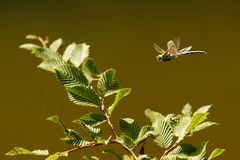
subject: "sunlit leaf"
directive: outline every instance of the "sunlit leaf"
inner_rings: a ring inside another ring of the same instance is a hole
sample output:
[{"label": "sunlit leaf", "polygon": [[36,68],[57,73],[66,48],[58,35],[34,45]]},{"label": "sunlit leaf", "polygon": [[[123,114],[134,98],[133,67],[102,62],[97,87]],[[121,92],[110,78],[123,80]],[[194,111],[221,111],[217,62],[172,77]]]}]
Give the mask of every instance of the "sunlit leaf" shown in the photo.
[{"label": "sunlit leaf", "polygon": [[74,103],[79,105],[86,106],[100,107],[101,105],[101,101],[100,99],[94,90],[89,87],[88,87],[84,85],[77,85],[75,86],[71,86],[67,87],[68,95],[69,95],[69,99]]},{"label": "sunlit leaf", "polygon": [[34,155],[41,156],[45,156],[49,155],[49,154],[48,150],[38,150],[30,151],[24,148],[20,147],[16,147],[4,155],[12,156],[19,155]]},{"label": "sunlit leaf", "polygon": [[115,78],[116,72],[114,69],[109,69],[103,73],[100,78],[97,85],[99,93],[103,96],[105,97],[115,93],[118,92],[119,86],[117,83]]},{"label": "sunlit leaf", "polygon": [[76,47],[77,46],[76,43],[71,43],[73,44],[68,45],[64,52],[64,53],[62,57],[62,59],[66,62],[68,62],[70,60],[72,53]]},{"label": "sunlit leaf", "polygon": [[90,46],[85,43],[84,43],[77,45],[72,52],[71,55],[70,59],[71,63],[75,65],[75,67],[79,67],[88,56],[89,54],[89,48]]},{"label": "sunlit leaf", "polygon": [[58,152],[54,154],[49,156],[49,157],[44,160],[56,160],[62,157],[68,157],[68,156],[67,152]]},{"label": "sunlit leaf", "polygon": [[120,89],[117,94],[116,93],[115,99],[113,103],[108,109],[108,113],[111,114],[119,102],[125,97],[130,94],[131,89],[129,88],[122,88],[124,89]]},{"label": "sunlit leaf", "polygon": [[216,148],[211,154],[208,159],[209,160],[211,160],[221,155],[225,150],[225,149]]},{"label": "sunlit leaf", "polygon": [[55,69],[56,73],[57,76],[61,83],[66,86],[74,85],[78,85],[82,84],[87,86],[88,85],[88,81],[85,76],[83,72],[79,69],[71,65],[67,64],[65,65],[61,65],[59,66]]},{"label": "sunlit leaf", "polygon": [[60,47],[61,47],[63,42],[61,38],[58,39],[54,41],[50,44],[49,48],[55,52],[57,52]]}]

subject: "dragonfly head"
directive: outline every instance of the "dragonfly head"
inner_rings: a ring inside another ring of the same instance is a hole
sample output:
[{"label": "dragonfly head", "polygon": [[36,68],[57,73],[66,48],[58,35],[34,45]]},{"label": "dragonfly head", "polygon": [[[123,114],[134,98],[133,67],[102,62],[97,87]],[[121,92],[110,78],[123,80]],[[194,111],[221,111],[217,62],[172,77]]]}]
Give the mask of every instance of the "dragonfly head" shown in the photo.
[{"label": "dragonfly head", "polygon": [[162,62],[163,60],[163,55],[158,55],[157,54],[156,59],[158,62]]}]

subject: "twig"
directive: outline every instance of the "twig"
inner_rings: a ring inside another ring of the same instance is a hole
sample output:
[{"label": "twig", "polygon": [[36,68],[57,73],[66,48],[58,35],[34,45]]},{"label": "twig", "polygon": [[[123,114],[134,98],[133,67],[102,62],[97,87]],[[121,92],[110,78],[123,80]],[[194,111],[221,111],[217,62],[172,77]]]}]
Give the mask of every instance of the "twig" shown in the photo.
[{"label": "twig", "polygon": [[169,149],[165,150],[165,151],[161,157],[160,160],[163,160],[164,156],[167,154],[178,145],[181,141],[179,141],[177,140]]},{"label": "twig", "polygon": [[38,37],[38,39],[45,49],[46,48],[47,48],[46,44],[42,37]]},{"label": "twig", "polygon": [[[110,116],[106,110],[103,104],[101,108],[101,109],[105,116],[107,120],[108,126],[110,127],[111,131],[115,138],[118,138],[118,136],[115,129],[114,128],[114,127],[111,121]],[[119,142],[115,142],[123,146],[123,148],[131,154],[134,158],[134,160],[138,160],[137,156],[136,155],[133,151],[134,150],[125,145]]]}]

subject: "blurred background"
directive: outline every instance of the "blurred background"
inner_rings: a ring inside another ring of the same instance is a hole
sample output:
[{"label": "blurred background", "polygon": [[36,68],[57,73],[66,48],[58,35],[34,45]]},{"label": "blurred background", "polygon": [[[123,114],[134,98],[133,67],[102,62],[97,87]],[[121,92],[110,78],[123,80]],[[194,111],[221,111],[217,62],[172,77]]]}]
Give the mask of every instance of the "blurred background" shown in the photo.
[{"label": "blurred background", "polygon": [[[62,36],[66,45],[74,41],[80,43],[85,42],[91,45],[90,51],[98,66],[102,70],[112,67],[117,69],[117,79],[121,86],[133,88],[131,94],[121,102],[113,116],[113,123],[117,126],[120,117],[130,117],[136,119],[142,125],[149,123],[143,112],[147,108],[164,113],[180,113],[183,105],[190,102],[195,110],[202,105],[213,104],[209,118],[213,121],[220,123],[220,125],[209,128],[185,140],[196,146],[202,141],[209,140],[208,153],[216,147],[226,148],[226,152],[219,159],[236,159],[239,142],[239,128],[238,119],[239,113],[240,65],[239,61],[240,55],[239,50],[240,6],[238,1],[228,0],[203,0],[199,1],[183,0],[179,1],[141,0],[102,1],[94,0],[44,0],[34,1],[0,0],[0,44],[1,102],[0,122],[1,128],[0,159],[6,160],[45,159],[41,157],[30,157],[26,156],[8,157],[2,156],[15,146],[21,146],[31,150],[38,149],[49,149],[51,153],[72,148],[62,143],[59,139],[65,135],[59,127],[45,119],[52,115],[58,115],[66,125],[77,130],[81,130],[79,126],[71,121],[93,110],[93,108],[82,107],[73,104],[69,101],[65,90],[51,73],[35,68],[41,62],[28,52],[17,47],[21,44],[27,42],[24,38],[29,33],[43,36],[48,35],[51,41]],[[209,55],[197,55],[181,57],[170,62],[160,64],[156,62],[155,57],[158,53],[153,50],[152,43],[157,43],[165,49],[167,41],[176,37],[181,37],[181,48],[192,44],[194,49],[207,51]],[[88,149],[70,154],[69,160],[79,159],[85,155],[97,155],[105,159],[115,159],[109,156],[102,156],[101,151]],[[146,145],[146,151],[159,156],[162,151],[149,140]],[[125,151],[117,147],[123,154]]]}]

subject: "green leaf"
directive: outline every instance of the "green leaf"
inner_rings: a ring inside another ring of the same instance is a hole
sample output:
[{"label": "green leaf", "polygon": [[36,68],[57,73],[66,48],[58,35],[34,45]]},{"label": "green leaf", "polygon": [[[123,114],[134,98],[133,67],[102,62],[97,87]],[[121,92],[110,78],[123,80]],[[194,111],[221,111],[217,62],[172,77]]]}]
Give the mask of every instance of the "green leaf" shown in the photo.
[{"label": "green leaf", "polygon": [[61,65],[59,66],[55,69],[56,73],[57,76],[60,81],[65,86],[75,85],[79,85],[82,84],[87,86],[88,85],[88,81],[83,72],[79,69],[71,65],[67,64],[65,65]]},{"label": "green leaf", "polygon": [[97,94],[96,94],[94,90],[89,87],[82,85],[77,85],[75,86],[71,86],[67,87],[68,95],[69,95],[69,99],[74,103],[79,105],[86,106],[100,107],[101,105],[101,101]]},{"label": "green leaf", "polygon": [[192,133],[194,133],[204,129],[213,125],[218,125],[218,123],[212,122],[202,122],[202,123],[196,126],[192,131]]},{"label": "green leaf", "polygon": [[173,140],[173,131],[170,125],[164,120],[158,119],[160,120],[155,121],[154,125],[153,123],[154,131],[156,135],[154,138],[154,142],[159,146],[163,148],[168,148],[171,144]]},{"label": "green leaf", "polygon": [[70,60],[72,53],[76,47],[77,46],[76,43],[71,43],[73,44],[68,45],[64,52],[64,53],[62,57],[62,59],[66,62],[68,62]]},{"label": "green leaf", "polygon": [[191,155],[191,159],[194,160],[205,160],[206,158],[206,147],[208,142],[203,142],[198,148],[197,146],[197,150],[193,153]]},{"label": "green leaf", "polygon": [[57,68],[59,68],[59,66],[66,65],[60,58],[50,58],[52,59],[48,59],[44,60],[42,63],[41,62],[39,66],[38,64],[38,68],[40,68],[47,71],[54,73],[55,73]]},{"label": "green leaf", "polygon": [[57,52],[60,47],[61,47],[63,42],[61,38],[58,39],[54,41],[50,44],[49,48],[55,52]]},{"label": "green leaf", "polygon": [[49,157],[44,160],[56,160],[62,157],[68,157],[68,153],[66,152],[58,152],[54,154],[49,156]]},{"label": "green leaf", "polygon": [[38,48],[42,48],[40,46],[33,44],[23,44],[19,46],[19,48],[29,50],[31,51]]},{"label": "green leaf", "polygon": [[130,94],[131,90],[130,88],[122,88],[124,89],[120,89],[117,94],[116,93],[115,99],[113,103],[108,109],[108,113],[111,114],[117,105],[122,99]]},{"label": "green leaf", "polygon": [[145,112],[145,114],[153,124],[154,123],[157,121],[165,118],[163,115],[158,112],[153,111],[149,109],[146,109]]},{"label": "green leaf", "polygon": [[83,62],[82,69],[85,75],[89,81],[90,83],[94,78],[95,77],[99,77],[101,73],[96,66],[93,59],[91,58],[85,58],[87,59]]},{"label": "green leaf", "polygon": [[61,121],[58,116],[52,116],[46,119],[52,121],[56,123],[61,127],[62,127],[66,136],[65,138],[61,138],[61,140],[65,143],[70,145],[79,146],[81,147],[89,145],[91,142],[86,141],[83,137],[81,137],[79,133],[71,129],[66,128],[64,124]]},{"label": "green leaf", "polygon": [[212,105],[208,105],[201,107],[196,111],[195,110],[194,115],[200,113],[207,113],[209,109],[210,109]]},{"label": "green leaf", "polygon": [[57,124],[61,127],[63,128],[61,129],[63,129],[65,134],[68,134],[69,133],[68,128],[65,127],[65,126],[59,118],[59,117],[55,115],[53,116],[52,116],[46,119],[53,122]]},{"label": "green leaf", "polygon": [[125,134],[123,134],[121,135],[114,140],[117,142],[123,144],[129,147],[129,148],[133,148],[131,147],[135,146],[133,139]]},{"label": "green leaf", "polygon": [[[172,125],[172,127],[174,131],[174,136],[178,137],[178,142],[182,140],[186,135],[185,133],[191,121],[191,118],[187,116],[179,116],[175,118],[175,121],[178,117],[178,120],[174,122],[176,122],[176,124]],[[174,123],[173,121],[172,123]]]},{"label": "green leaf", "polygon": [[196,113],[198,114],[194,114],[189,125],[188,124],[188,128],[186,130],[185,135],[186,135],[192,132],[193,129],[201,123],[207,119],[207,115],[210,113]]},{"label": "green leaf", "polygon": [[99,160],[99,158],[95,156],[84,156],[83,159],[86,160]]},{"label": "green leaf", "polygon": [[101,137],[101,129],[99,128],[94,127],[90,125],[88,125],[83,122],[81,124],[82,129],[88,133],[92,138],[96,139],[100,139]]},{"label": "green leaf", "polygon": [[115,156],[117,160],[123,160],[121,155],[120,155],[113,150],[114,149],[109,148],[102,151],[103,154],[107,154]]},{"label": "green leaf", "polygon": [[48,150],[38,150],[30,151],[24,148],[20,147],[16,147],[4,155],[12,156],[19,155],[34,155],[41,156],[45,156],[49,155],[49,154]]},{"label": "green leaf", "polygon": [[191,117],[192,113],[192,108],[190,104],[188,103],[185,105],[184,106],[182,110],[182,114],[186,116]]},{"label": "green leaf", "polygon": [[77,45],[73,51],[72,51],[70,59],[71,63],[74,64],[75,67],[79,67],[88,56],[89,54],[89,48],[90,46],[85,43],[84,43]]},{"label": "green leaf", "polygon": [[109,69],[105,71],[101,76],[99,80],[97,85],[99,93],[103,96],[105,97],[113,94],[117,92],[118,92],[119,86],[117,83],[115,78],[116,72],[114,69]]},{"label": "green leaf", "polygon": [[136,144],[137,144],[150,136],[154,135],[154,128],[152,126],[148,125],[144,126],[143,126],[140,131],[137,138],[134,142]]},{"label": "green leaf", "polygon": [[140,130],[140,128],[137,122],[134,120],[130,118],[121,118],[120,121],[119,125],[120,127],[121,132],[126,135],[130,137],[130,138],[134,140],[138,137]]},{"label": "green leaf", "polygon": [[38,39],[38,36],[31,34],[28,35],[24,38],[29,39],[34,39],[32,40],[37,39]]},{"label": "green leaf", "polygon": [[221,155],[225,150],[225,149],[216,148],[211,154],[208,159],[209,160],[211,160]]},{"label": "green leaf", "polygon": [[97,113],[91,112],[81,117],[80,118],[73,121],[74,122],[79,124],[84,123],[88,125],[95,126],[97,126],[105,122],[106,122],[106,118],[105,117],[102,113]]},{"label": "green leaf", "polygon": [[45,60],[53,58],[60,58],[58,54],[55,52],[47,48],[44,48],[37,45],[31,44],[24,44],[20,45],[20,48],[28,50],[30,50],[32,54],[33,54],[37,57],[42,59]]}]

